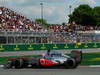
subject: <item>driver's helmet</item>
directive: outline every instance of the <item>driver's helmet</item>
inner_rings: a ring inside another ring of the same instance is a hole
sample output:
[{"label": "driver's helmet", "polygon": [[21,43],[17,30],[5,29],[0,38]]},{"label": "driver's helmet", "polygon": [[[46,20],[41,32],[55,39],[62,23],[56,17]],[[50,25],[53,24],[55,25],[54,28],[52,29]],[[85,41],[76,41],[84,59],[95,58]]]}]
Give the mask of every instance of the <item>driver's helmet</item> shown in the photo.
[{"label": "driver's helmet", "polygon": [[42,56],[43,57],[47,54],[43,53]]}]

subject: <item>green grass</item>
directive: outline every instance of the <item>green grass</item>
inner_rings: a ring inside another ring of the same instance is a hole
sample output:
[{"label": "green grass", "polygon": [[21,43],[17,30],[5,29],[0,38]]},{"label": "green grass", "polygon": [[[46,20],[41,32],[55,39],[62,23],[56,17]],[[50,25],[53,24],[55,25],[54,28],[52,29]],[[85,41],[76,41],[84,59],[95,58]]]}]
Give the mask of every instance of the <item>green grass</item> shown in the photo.
[{"label": "green grass", "polygon": [[[100,65],[100,53],[83,53],[83,57],[81,65]],[[6,62],[9,58],[13,58],[24,57],[22,56],[10,56],[8,57],[0,57],[0,64],[6,64]],[[32,57],[33,55],[28,55],[30,56],[23,56],[25,57]],[[38,55],[34,55],[34,56],[38,57],[36,56],[40,56]],[[94,60],[95,59],[97,60]]]},{"label": "green grass", "polygon": [[100,53],[84,53],[83,56],[83,60],[81,64],[82,65],[100,65],[100,59],[95,60],[93,59],[100,58]]}]

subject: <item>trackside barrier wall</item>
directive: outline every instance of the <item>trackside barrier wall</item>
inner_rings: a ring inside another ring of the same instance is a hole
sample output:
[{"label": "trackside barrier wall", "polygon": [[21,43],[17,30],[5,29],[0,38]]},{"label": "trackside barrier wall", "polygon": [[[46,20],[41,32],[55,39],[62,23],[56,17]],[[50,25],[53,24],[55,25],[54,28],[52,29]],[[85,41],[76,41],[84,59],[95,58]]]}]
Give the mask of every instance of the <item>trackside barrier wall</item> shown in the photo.
[{"label": "trackside barrier wall", "polygon": [[23,44],[9,45],[4,45],[0,44],[0,51],[28,51],[41,50],[49,50],[47,49],[54,50],[58,50],[65,49],[65,50],[69,49],[67,50],[72,49],[82,49],[95,48],[100,48],[100,43],[67,43],[65,44]]}]

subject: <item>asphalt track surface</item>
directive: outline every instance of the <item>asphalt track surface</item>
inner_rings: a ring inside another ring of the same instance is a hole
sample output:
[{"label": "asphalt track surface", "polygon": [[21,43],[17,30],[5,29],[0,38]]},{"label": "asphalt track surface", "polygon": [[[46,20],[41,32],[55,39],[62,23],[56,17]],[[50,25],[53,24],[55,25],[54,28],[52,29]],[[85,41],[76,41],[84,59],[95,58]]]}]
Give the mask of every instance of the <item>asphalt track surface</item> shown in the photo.
[{"label": "asphalt track surface", "polygon": [[79,67],[76,69],[2,69],[1,67],[0,71],[0,75],[100,75],[100,68],[91,68],[87,67],[86,69],[86,67],[82,68],[83,67]]},{"label": "asphalt track surface", "polygon": [[[22,56],[33,55],[37,55],[42,54],[47,52],[44,50],[40,50],[42,51],[22,51],[10,52],[0,52],[0,57],[5,56]],[[100,52],[100,49],[82,49],[83,54],[84,53],[93,52]],[[69,53],[73,50],[58,50],[58,52],[65,53]]]}]

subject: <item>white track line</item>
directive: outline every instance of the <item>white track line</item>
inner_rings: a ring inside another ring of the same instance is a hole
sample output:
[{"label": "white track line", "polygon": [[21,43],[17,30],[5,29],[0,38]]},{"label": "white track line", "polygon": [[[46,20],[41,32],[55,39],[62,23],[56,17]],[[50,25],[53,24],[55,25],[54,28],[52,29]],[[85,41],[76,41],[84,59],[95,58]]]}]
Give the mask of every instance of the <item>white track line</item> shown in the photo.
[{"label": "white track line", "polygon": [[[99,68],[100,66],[100,65],[91,65],[87,66],[78,66],[81,68],[91,67],[92,69],[92,67],[95,68]],[[0,68],[4,67],[4,65],[0,65]]]},{"label": "white track line", "polygon": [[91,67],[96,68],[98,67],[99,69],[100,65],[89,65],[87,66],[78,66],[82,68],[90,67],[93,68]]},{"label": "white track line", "polygon": [[0,65],[0,68],[4,67],[4,65]]},{"label": "white track line", "polygon": [[100,67],[100,65],[90,65],[90,67]]}]

